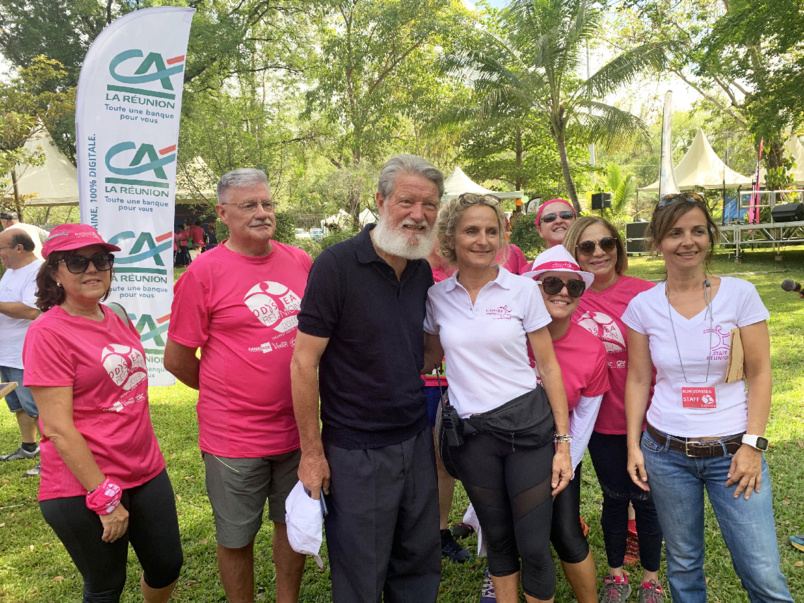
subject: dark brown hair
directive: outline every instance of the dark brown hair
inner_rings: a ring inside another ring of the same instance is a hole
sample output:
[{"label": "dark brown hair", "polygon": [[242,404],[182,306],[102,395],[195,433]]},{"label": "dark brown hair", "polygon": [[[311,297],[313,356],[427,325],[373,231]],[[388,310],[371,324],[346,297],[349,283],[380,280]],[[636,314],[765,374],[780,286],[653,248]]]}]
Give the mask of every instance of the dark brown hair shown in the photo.
[{"label": "dark brown hair", "polygon": [[[50,254],[40,268],[36,278],[37,290],[36,306],[41,312],[45,312],[55,306],[60,305],[65,301],[66,295],[63,287],[58,286],[54,276],[58,268],[60,261],[70,256],[75,255],[75,251],[57,251]],[[98,301],[105,301],[109,296],[111,289],[111,284],[109,288]],[[113,267],[110,271],[110,284],[114,277]]]},{"label": "dark brown hair", "polygon": [[695,208],[700,208],[704,212],[709,238],[709,248],[705,260],[705,265],[709,265],[714,253],[715,244],[720,240],[720,231],[710,215],[707,205],[703,202],[697,200],[698,194],[694,198],[681,194],[677,200],[663,207],[657,207],[645,232],[645,237],[651,250],[658,251],[659,245],[680,218],[687,213]]},{"label": "dark brown hair", "polygon": [[584,216],[577,219],[566,232],[562,245],[570,252],[577,261],[579,256],[577,245],[582,242],[582,237],[585,230],[590,226],[594,224],[599,224],[608,230],[610,236],[614,238],[616,242],[617,252],[617,259],[615,265],[615,270],[616,274],[621,275],[627,270],[628,264],[628,259],[622,239],[616,228],[606,220],[597,216]]}]

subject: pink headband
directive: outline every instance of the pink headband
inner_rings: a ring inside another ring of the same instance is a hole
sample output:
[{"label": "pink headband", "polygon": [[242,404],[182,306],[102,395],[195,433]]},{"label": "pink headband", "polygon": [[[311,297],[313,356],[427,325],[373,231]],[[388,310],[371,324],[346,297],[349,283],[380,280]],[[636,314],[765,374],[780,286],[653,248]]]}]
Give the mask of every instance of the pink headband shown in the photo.
[{"label": "pink headband", "polygon": [[552,199],[542,204],[537,211],[536,218],[534,224],[538,226],[540,222],[541,216],[544,208],[553,203],[561,203],[566,204],[575,214],[575,209],[569,201],[562,199]]}]

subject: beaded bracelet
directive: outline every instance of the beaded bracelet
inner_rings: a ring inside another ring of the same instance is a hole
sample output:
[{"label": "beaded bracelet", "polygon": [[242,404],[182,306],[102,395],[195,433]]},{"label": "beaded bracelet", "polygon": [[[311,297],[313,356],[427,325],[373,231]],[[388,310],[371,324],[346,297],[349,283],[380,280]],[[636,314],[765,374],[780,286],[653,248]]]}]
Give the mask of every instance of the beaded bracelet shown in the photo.
[{"label": "beaded bracelet", "polygon": [[100,515],[107,515],[113,512],[120,503],[122,492],[122,488],[107,477],[97,488],[86,494],[86,504],[89,509]]}]

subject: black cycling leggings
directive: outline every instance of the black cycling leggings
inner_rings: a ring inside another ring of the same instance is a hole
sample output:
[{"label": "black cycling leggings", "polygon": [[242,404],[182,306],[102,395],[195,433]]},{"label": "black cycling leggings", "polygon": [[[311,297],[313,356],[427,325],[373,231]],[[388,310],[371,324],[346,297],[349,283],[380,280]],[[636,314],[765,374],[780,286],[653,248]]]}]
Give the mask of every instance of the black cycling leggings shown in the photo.
[{"label": "black cycling leggings", "polygon": [[575,475],[567,487],[557,495],[553,502],[551,534],[551,542],[560,560],[566,563],[579,563],[585,560],[589,553],[589,546],[580,522],[580,491],[582,463],[579,463],[575,471]]},{"label": "black cycling leggings", "polygon": [[486,432],[467,437],[464,445],[452,449],[454,465],[477,514],[487,544],[489,572],[494,576],[503,577],[519,572],[522,560],[521,583],[526,594],[537,599],[550,599],[555,593],[556,577],[549,542],[552,510],[551,481],[554,450],[552,442],[538,448],[513,447],[512,443],[503,441]]},{"label": "black cycling leggings", "polygon": [[178,578],[183,561],[173,489],[164,469],[159,475],[142,485],[123,491],[121,504],[130,512],[128,530],[125,535],[111,544],[101,541],[103,529],[99,516],[87,508],[84,495],[40,501],[41,513],[64,545],[84,579],[83,603],[117,603],[125,586],[128,545],[130,541],[143,568],[145,583],[153,589],[165,588]]}]

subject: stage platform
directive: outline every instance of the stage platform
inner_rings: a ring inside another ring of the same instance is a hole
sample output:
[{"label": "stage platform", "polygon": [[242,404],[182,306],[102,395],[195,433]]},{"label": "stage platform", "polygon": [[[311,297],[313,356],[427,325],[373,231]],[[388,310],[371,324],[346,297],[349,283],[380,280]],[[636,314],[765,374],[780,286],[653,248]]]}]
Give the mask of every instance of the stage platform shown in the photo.
[{"label": "stage platform", "polygon": [[754,224],[727,224],[719,225],[722,236],[721,247],[729,252],[733,252],[736,258],[740,258],[742,254],[742,247],[748,245],[770,245],[777,255],[781,254],[782,246],[794,244],[804,244],[804,221],[792,221],[790,222],[774,222]]}]

